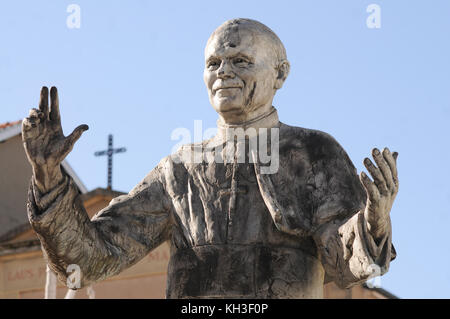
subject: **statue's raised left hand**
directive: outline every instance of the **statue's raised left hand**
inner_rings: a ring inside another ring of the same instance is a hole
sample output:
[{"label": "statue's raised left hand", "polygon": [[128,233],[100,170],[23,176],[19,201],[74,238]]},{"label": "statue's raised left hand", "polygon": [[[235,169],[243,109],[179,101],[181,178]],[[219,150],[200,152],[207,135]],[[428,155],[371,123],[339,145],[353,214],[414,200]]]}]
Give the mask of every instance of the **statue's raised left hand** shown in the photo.
[{"label": "statue's raised left hand", "polygon": [[391,153],[388,148],[384,148],[382,153],[375,147],[372,151],[372,155],[377,165],[373,164],[369,158],[365,158],[363,163],[372,176],[373,181],[363,172],[360,173],[360,179],[367,193],[367,201],[364,214],[368,223],[369,231],[375,239],[380,238],[384,235],[388,228],[386,228],[390,221],[390,212],[395,198],[398,192],[399,184],[397,170],[397,152]]},{"label": "statue's raised left hand", "polygon": [[48,87],[43,87],[41,91],[39,109],[34,108],[30,110],[29,116],[22,121],[22,138],[25,151],[33,171],[34,180],[40,192],[47,193],[61,182],[63,177],[60,167],[60,164],[72,149],[75,143],[80,137],[83,132],[88,129],[88,125],[79,125],[68,137],[64,136],[61,124],[58,95],[56,87],[52,87],[50,93],[51,102],[49,109],[48,96]]}]

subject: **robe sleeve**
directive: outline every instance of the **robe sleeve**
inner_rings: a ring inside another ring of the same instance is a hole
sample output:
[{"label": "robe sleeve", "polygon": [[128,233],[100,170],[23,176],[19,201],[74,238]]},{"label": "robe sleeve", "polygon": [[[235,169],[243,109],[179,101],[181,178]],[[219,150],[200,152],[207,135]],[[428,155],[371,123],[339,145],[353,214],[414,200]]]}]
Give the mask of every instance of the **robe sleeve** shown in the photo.
[{"label": "robe sleeve", "polygon": [[95,282],[117,274],[136,263],[168,238],[171,227],[170,205],[165,189],[161,168],[157,165],[129,194],[120,196],[112,200],[108,206],[100,211],[90,220],[81,202],[79,190],[71,178],[65,173],[63,182],[54,189],[43,196],[38,191],[32,178],[30,185],[27,207],[29,220],[41,242],[44,255],[50,267],[58,276],[59,280],[66,284],[74,266],[68,269],[69,265],[79,266],[80,286],[68,288],[81,288]]},{"label": "robe sleeve", "polygon": [[364,209],[366,201],[366,194],[357,174],[356,169],[342,147],[330,135],[324,135],[324,142],[321,150],[317,151],[314,165],[315,185],[315,210],[313,214],[313,237],[318,248],[320,258],[326,273],[325,281],[333,281],[341,288],[348,288],[354,285],[359,284],[375,276],[382,275],[388,271],[390,262],[395,258],[395,251],[392,245],[392,232],[390,222],[386,227],[383,238],[374,239],[368,229],[364,214]]}]

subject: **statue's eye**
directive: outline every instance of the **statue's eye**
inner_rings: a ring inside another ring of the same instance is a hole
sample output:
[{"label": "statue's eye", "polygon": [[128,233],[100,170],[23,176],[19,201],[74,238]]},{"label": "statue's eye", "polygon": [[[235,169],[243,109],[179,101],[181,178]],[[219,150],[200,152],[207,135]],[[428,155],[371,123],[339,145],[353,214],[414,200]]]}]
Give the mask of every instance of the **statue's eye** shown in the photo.
[{"label": "statue's eye", "polygon": [[238,66],[243,67],[249,64],[247,60],[243,58],[235,58],[233,61],[234,64]]},{"label": "statue's eye", "polygon": [[211,61],[207,63],[207,67],[211,69],[213,69],[219,67],[219,63],[216,61]]}]

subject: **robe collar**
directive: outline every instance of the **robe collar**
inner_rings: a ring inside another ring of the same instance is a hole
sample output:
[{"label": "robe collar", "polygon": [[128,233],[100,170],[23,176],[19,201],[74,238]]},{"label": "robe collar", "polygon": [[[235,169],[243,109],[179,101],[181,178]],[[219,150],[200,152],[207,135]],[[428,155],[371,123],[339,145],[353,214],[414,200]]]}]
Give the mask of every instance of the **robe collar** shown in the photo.
[{"label": "robe collar", "polygon": [[217,120],[217,126],[218,130],[217,134],[214,139],[214,142],[224,142],[231,138],[234,138],[233,130],[239,129],[243,129],[246,134],[247,132],[250,137],[257,135],[260,128],[264,128],[269,129],[275,127],[279,127],[280,124],[278,116],[277,111],[273,106],[269,111],[252,120],[237,124],[229,124],[225,123],[220,119]]}]

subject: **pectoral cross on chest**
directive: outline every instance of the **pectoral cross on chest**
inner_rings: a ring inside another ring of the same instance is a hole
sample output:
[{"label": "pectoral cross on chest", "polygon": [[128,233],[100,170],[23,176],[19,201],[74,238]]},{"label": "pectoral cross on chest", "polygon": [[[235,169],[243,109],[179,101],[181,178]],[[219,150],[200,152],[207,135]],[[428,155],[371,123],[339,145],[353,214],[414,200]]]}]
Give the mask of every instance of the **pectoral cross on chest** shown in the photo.
[{"label": "pectoral cross on chest", "polygon": [[229,203],[226,218],[227,227],[226,228],[226,241],[234,241],[230,230],[233,226],[234,221],[237,216],[236,215],[240,212],[236,212],[236,202],[238,194],[248,194],[248,186],[244,185],[240,186],[238,182],[237,174],[236,172],[238,168],[238,165],[235,161],[232,165],[231,184],[229,188],[225,188],[219,189],[218,193],[219,197],[229,196]]}]

